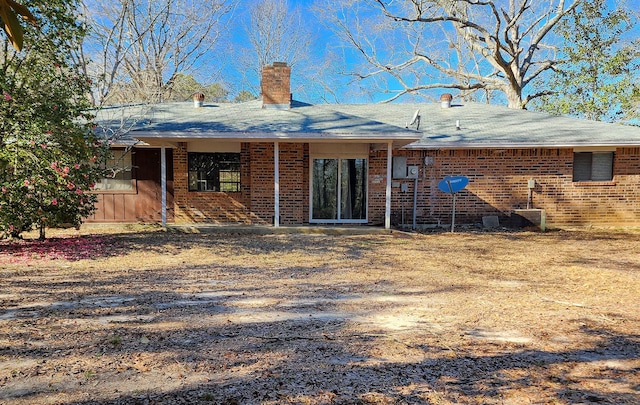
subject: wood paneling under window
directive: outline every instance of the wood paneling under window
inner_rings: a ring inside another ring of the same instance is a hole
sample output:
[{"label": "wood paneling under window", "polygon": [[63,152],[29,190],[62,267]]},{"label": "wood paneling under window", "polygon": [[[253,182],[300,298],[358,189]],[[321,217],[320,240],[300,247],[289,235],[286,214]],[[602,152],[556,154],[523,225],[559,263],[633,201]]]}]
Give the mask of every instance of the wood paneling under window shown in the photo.
[{"label": "wood paneling under window", "polygon": [[[87,222],[133,222],[140,221],[157,222],[161,221],[161,198],[162,194],[160,174],[161,162],[160,149],[152,148],[136,149],[132,153],[133,163],[133,183],[136,187],[131,191],[124,191],[116,190],[98,192],[98,201],[96,205],[96,211],[93,217],[88,219]],[[171,149],[166,149],[167,171],[167,217],[169,221],[173,221],[173,154]]]}]

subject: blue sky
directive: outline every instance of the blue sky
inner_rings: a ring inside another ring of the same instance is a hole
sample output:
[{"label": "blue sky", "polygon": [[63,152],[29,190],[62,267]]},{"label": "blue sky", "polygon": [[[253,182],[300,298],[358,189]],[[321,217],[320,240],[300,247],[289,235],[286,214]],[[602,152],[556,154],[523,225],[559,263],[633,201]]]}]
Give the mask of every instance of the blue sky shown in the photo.
[{"label": "blue sky", "polygon": [[[321,61],[326,57],[328,50],[338,50],[342,45],[335,34],[324,26],[318,19],[312,8],[318,2],[313,0],[288,0],[290,10],[297,8],[302,15],[312,39],[311,51],[309,58],[315,61]],[[240,0],[233,19],[239,22],[232,25],[229,40],[231,41],[230,48],[236,55],[243,48],[249,47],[247,41],[244,22],[248,17],[250,6],[256,2],[253,0]],[[236,92],[240,89],[247,89],[247,76],[252,86],[257,86],[258,80],[252,73],[244,72],[233,72],[235,68],[234,57],[225,61],[226,73],[222,79],[229,81],[228,85]],[[341,62],[347,65],[355,61],[346,54],[342,53],[343,58]],[[301,73],[294,70],[292,74],[294,82],[299,77],[295,73]],[[346,80],[335,88],[339,88],[345,85]],[[224,44],[223,47],[227,48],[230,45]],[[232,72],[231,79],[227,76]]]}]

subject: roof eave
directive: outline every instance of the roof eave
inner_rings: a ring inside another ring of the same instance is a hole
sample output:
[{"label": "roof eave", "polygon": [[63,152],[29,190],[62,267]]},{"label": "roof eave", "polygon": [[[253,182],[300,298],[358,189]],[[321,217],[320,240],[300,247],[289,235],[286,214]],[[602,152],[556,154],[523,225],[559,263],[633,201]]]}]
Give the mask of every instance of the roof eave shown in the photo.
[{"label": "roof eave", "polygon": [[429,143],[413,142],[405,146],[404,149],[523,149],[546,148],[578,148],[591,147],[595,148],[604,147],[640,147],[640,142],[609,142],[587,143],[499,143],[486,143],[482,144],[474,143]]},{"label": "roof eave", "polygon": [[396,145],[404,146],[422,139],[422,133],[411,133],[402,132],[394,133],[341,133],[331,133],[323,132],[317,133],[295,132],[206,132],[184,131],[134,131],[129,134],[135,138],[150,143],[157,142],[161,140],[175,142],[194,140],[207,140],[252,142],[263,141],[303,142],[307,143],[322,142],[364,142],[371,143],[392,142]]}]

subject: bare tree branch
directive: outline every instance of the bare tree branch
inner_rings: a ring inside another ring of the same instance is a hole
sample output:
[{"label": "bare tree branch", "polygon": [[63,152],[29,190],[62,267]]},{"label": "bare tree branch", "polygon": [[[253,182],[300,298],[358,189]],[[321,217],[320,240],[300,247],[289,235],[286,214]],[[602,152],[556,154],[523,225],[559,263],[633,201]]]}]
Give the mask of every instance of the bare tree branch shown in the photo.
[{"label": "bare tree branch", "polygon": [[[505,94],[509,107],[522,109],[537,93],[524,96],[524,91],[534,78],[553,68],[556,64],[551,35],[558,23],[581,4],[583,0],[540,2],[529,0],[400,0],[393,1],[370,0],[370,8],[349,13],[349,7],[354,7],[353,0],[343,0],[341,6],[330,8],[329,20],[337,27],[342,38],[361,54],[371,69],[359,76],[366,78],[382,75],[389,76],[408,93],[424,88],[422,83],[408,84],[405,78],[409,76],[428,80],[449,78],[451,82],[447,88],[457,88],[463,91],[481,88],[500,91]],[[433,28],[438,28],[448,39],[458,63],[451,63],[438,53],[447,52],[441,47],[434,46]],[[394,48],[399,48],[399,43],[410,44],[422,43],[422,46],[405,49],[404,57],[397,52],[386,49],[382,54],[378,52],[385,42],[376,38],[376,29],[380,35],[393,36],[396,41]],[[358,19],[363,15],[372,16],[377,9],[380,18],[391,23],[386,26],[380,21],[374,24],[372,17],[364,23]],[[417,32],[421,39],[415,40]]]},{"label": "bare tree branch", "polygon": [[93,27],[92,43],[88,45],[92,58],[96,63],[92,66],[96,80],[99,103],[131,101],[161,101],[170,90],[177,74],[191,72],[216,45],[221,35],[225,32],[227,21],[234,9],[237,0],[205,0],[198,2],[183,0],[117,0],[113,2],[100,2],[93,0],[86,0],[87,17]]},{"label": "bare tree branch", "polygon": [[253,93],[259,93],[259,82],[263,67],[274,62],[285,62],[295,70],[291,84],[293,93],[315,93],[314,89],[321,88],[324,93],[329,92],[330,84],[323,81],[324,76],[321,69],[325,64],[317,61],[311,47],[313,37],[300,9],[291,6],[287,0],[261,0],[251,3],[247,15],[248,19],[245,27],[245,32],[250,46],[246,49],[241,50],[237,63],[239,70],[245,72],[245,88],[251,88]]}]

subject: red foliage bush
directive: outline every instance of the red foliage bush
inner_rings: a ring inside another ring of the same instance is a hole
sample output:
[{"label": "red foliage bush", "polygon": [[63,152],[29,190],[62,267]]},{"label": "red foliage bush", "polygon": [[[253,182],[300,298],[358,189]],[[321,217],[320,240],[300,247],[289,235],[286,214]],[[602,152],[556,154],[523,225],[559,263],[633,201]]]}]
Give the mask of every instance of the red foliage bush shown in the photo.
[{"label": "red foliage bush", "polygon": [[30,264],[34,261],[41,261],[64,260],[71,261],[88,260],[100,257],[110,256],[113,252],[113,238],[100,235],[89,235],[85,236],[51,238],[44,240],[28,240],[6,241],[0,242],[0,264],[7,263]]}]

